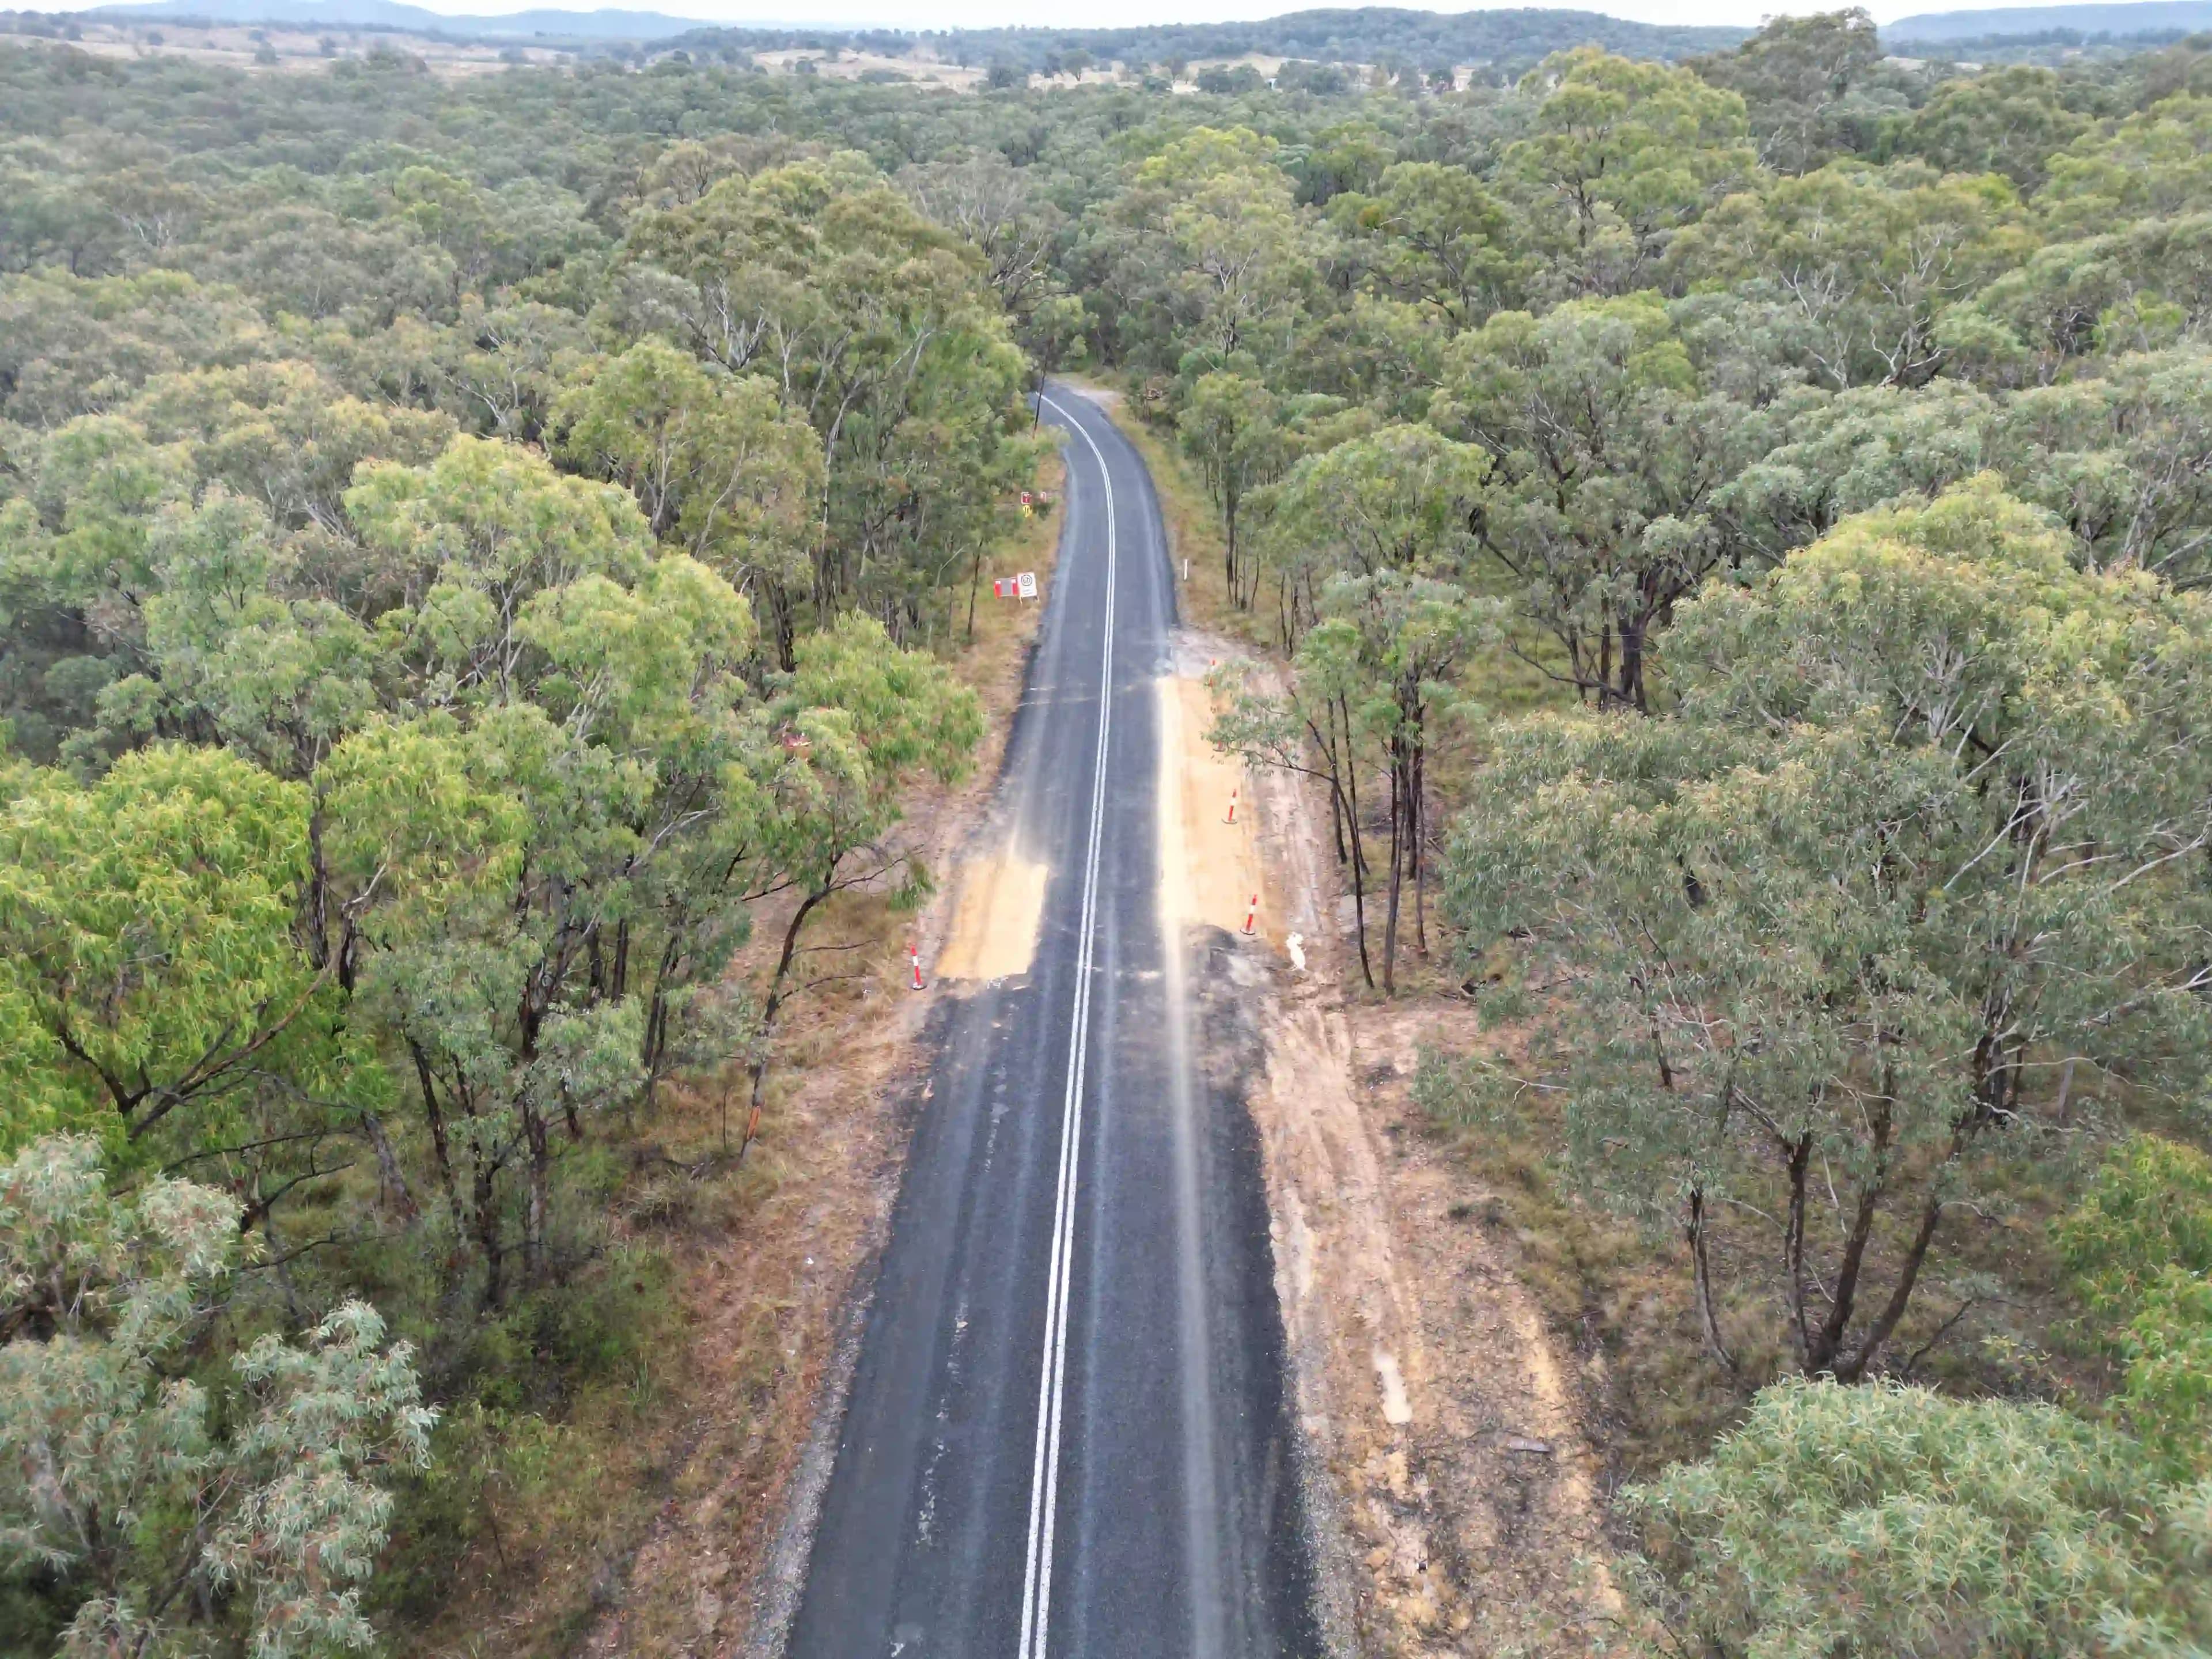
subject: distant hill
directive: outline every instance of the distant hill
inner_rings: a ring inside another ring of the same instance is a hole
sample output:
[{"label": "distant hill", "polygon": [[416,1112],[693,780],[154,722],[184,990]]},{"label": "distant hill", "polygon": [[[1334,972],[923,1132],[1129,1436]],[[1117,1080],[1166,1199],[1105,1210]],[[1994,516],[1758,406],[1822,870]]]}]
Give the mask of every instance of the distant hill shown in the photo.
[{"label": "distant hill", "polygon": [[2183,35],[2212,28],[2212,0],[2139,0],[2133,3],[2103,3],[2007,8],[1917,15],[1881,25],[1881,38],[1888,45],[1990,40],[2062,32],[2085,37],[2105,35],[2120,38]]},{"label": "distant hill", "polygon": [[941,56],[964,55],[972,62],[1006,61],[1034,70],[1046,53],[1082,49],[1099,61],[1223,58],[1251,54],[1338,64],[1401,62],[1420,66],[1475,64],[1498,65],[1531,64],[1552,52],[1592,42],[1626,56],[1669,60],[1731,47],[1749,36],[1750,29],[1648,25],[1616,19],[1589,11],[1531,8],[1448,13],[1373,7],[1301,11],[1256,21],[1080,29],[1037,28],[951,31],[934,42]]},{"label": "distant hill", "polygon": [[[931,34],[930,46],[941,57],[981,64],[1002,62],[1042,70],[1049,58],[1080,49],[1098,61],[1203,60],[1253,54],[1330,63],[1526,65],[1552,52],[1590,41],[1631,57],[1670,60],[1733,46],[1748,35],[1748,29],[1656,26],[1621,21],[1589,11],[1530,8],[1449,14],[1390,8],[1305,10],[1259,21],[1082,29],[1032,27],[955,30]],[[503,16],[447,16],[398,0],[154,0],[154,3],[106,5],[80,15],[106,21],[184,21],[277,24],[313,29],[361,28],[491,40],[550,37],[586,40],[719,42],[754,49],[851,42],[891,52],[919,42],[921,34],[905,31],[842,27],[831,19],[722,25],[647,11],[537,9]]]},{"label": "distant hill", "polygon": [[592,40],[653,40],[701,29],[702,20],[644,11],[607,9],[587,11],[538,9],[495,16],[447,15],[397,0],[155,0],[155,3],[107,5],[79,15],[114,22],[195,20],[230,23],[270,23],[312,29],[356,28],[483,39],[524,39],[542,35]]}]

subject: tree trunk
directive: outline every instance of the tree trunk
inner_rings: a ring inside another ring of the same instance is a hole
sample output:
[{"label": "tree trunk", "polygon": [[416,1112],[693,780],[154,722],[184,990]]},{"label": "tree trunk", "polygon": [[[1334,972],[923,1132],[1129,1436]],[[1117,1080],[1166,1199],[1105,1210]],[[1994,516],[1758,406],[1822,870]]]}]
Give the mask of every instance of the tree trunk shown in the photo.
[{"label": "tree trunk", "polygon": [[1365,928],[1364,861],[1357,783],[1357,762],[1348,707],[1340,696],[1338,703],[1346,733],[1345,772],[1347,786],[1347,818],[1350,835],[1355,908],[1355,929],[1364,981],[1369,990],[1376,989]]},{"label": "tree trunk", "polygon": [[1812,1337],[1806,1302],[1804,1249],[1807,1214],[1807,1180],[1813,1137],[1807,1132],[1790,1148],[1787,1165],[1790,1196],[1784,1237],[1785,1287],[1790,1311],[1802,1354],[1809,1371]]},{"label": "tree trunk", "polygon": [[975,620],[980,585],[980,576],[982,547],[979,538],[972,560],[970,592],[966,625],[966,642],[972,647],[975,636]]},{"label": "tree trunk", "polygon": [[750,1109],[745,1129],[741,1139],[738,1157],[742,1162],[756,1133],[762,1114],[765,1077],[769,1060],[769,1039],[783,1000],[783,990],[802,928],[813,910],[828,897],[831,890],[826,882],[823,887],[809,894],[796,908],[787,927],[768,998],[763,1004],[755,1057],[750,1068]]},{"label": "tree trunk", "polygon": [[1893,1127],[1893,1109],[1887,1095],[1881,1101],[1872,1125],[1874,1162],[1866,1183],[1861,1189],[1838,1267],[1828,1312],[1806,1354],[1807,1370],[1815,1375],[1832,1370],[1841,1378],[1835,1364],[1855,1309],[1856,1290],[1874,1224],[1887,1189],[1888,1146]]},{"label": "tree trunk", "polygon": [[380,1200],[396,1202],[401,1216],[411,1221],[420,1213],[380,1118],[374,1111],[363,1110],[362,1121],[380,1169]]},{"label": "tree trunk", "polygon": [[648,1106],[654,1097],[667,1042],[670,981],[675,976],[681,963],[681,931],[674,931],[664,950],[649,998],[647,1022],[641,1061],[646,1073],[646,1089]]},{"label": "tree trunk", "polygon": [[327,872],[322,837],[322,815],[319,809],[310,813],[307,823],[310,859],[310,880],[305,904],[307,953],[311,965],[319,970],[326,964],[330,946],[327,933]]},{"label": "tree trunk", "polygon": [[1389,769],[1389,859],[1383,945],[1383,989],[1386,996],[1395,996],[1395,961],[1401,902],[1403,868],[1403,793],[1398,739],[1394,736]]},{"label": "tree trunk", "polygon": [[1414,913],[1416,951],[1425,958],[1429,953],[1425,920],[1425,733],[1421,726],[1416,723],[1411,760],[1411,772],[1408,798],[1409,839],[1414,880]]},{"label": "tree trunk", "polygon": [[1330,768],[1332,825],[1336,856],[1340,866],[1346,863],[1347,855],[1344,824],[1342,767],[1335,746],[1335,710],[1332,703],[1325,710],[1328,730],[1328,739],[1324,750]]},{"label": "tree trunk", "polygon": [[1237,518],[1235,496],[1224,491],[1225,548],[1225,581],[1231,606],[1237,605],[1239,592],[1238,572],[1237,556]]},{"label": "tree trunk", "polygon": [[1907,1251],[1898,1282],[1883,1310],[1856,1352],[1835,1367],[1835,1375],[1839,1382],[1856,1383],[1862,1380],[1873,1359],[1893,1332],[1906,1309],[1945,1206],[1939,1194],[1930,1194],[1913,1240]]},{"label": "tree trunk", "polygon": [[787,674],[795,668],[795,623],[793,603],[788,592],[780,581],[769,579],[763,580],[762,588],[772,622],[778,666]]},{"label": "tree trunk", "polygon": [[439,1103],[428,1057],[420,1045],[410,1037],[408,1043],[414,1060],[427,1121],[432,1137],[434,1160],[441,1187],[447,1199],[449,1215],[458,1231],[462,1224],[463,1212],[452,1161],[445,1118]]},{"label": "tree trunk", "polygon": [[476,1168],[473,1183],[474,1218],[478,1242],[487,1267],[482,1304],[486,1311],[496,1312],[503,1304],[502,1265],[503,1253],[495,1202],[496,1164],[480,1157]]},{"label": "tree trunk", "polygon": [[550,1207],[550,1137],[544,1115],[526,1099],[521,1108],[529,1158],[523,1251],[525,1283],[532,1286],[544,1283],[546,1263],[546,1233]]},{"label": "tree trunk", "polygon": [[1712,1297],[1712,1288],[1705,1220],[1705,1197],[1701,1188],[1693,1188],[1689,1195],[1686,1235],[1693,1260],[1693,1290],[1703,1339],[1715,1358],[1732,1375],[1738,1370],[1738,1363],[1728,1349],[1721,1334]]}]

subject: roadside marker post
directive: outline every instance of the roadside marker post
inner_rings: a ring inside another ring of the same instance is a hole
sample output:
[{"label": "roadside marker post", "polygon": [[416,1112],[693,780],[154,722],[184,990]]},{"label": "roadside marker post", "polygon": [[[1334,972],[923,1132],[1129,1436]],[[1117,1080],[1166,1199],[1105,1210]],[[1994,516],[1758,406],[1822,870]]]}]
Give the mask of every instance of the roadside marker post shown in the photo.
[{"label": "roadside marker post", "polygon": [[1239,793],[1239,790],[1233,787],[1225,823],[1233,825],[1237,820],[1236,817]]},{"label": "roadside marker post", "polygon": [[908,951],[912,969],[912,989],[918,991],[925,988],[923,979],[919,963],[918,948],[910,942]]},{"label": "roadside marker post", "polygon": [[1256,930],[1256,915],[1258,895],[1255,890],[1251,896],[1247,919],[1243,930],[1243,935],[1253,936]]}]

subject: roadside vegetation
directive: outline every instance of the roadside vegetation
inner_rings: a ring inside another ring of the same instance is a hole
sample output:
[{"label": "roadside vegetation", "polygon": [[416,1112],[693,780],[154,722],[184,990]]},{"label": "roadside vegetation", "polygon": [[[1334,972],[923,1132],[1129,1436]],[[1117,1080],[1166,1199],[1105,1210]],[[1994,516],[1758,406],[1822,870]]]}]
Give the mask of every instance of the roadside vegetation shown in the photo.
[{"label": "roadside vegetation", "polygon": [[[1279,660],[1267,695],[1226,674],[1217,739],[1324,792],[1362,998],[1476,1012],[1489,1039],[1437,1046],[1419,1088],[1432,1131],[1506,1205],[1558,1323],[1605,1351],[1632,1643],[1684,1654],[2190,1653],[2212,1640],[2212,1188],[2204,1107],[2212,891],[2211,52],[1964,76],[1886,63],[1863,14],[1776,22],[1735,50],[1669,65],[1574,47],[1521,76],[1242,75],[1170,97],[1165,79],[962,96],[677,58],[439,82],[394,52],[286,76],[0,46],[0,1648],[81,1655],[459,1650],[497,1626],[559,1651],[610,1601],[672,1471],[688,1333],[670,1225],[744,1231],[798,1170],[765,1141],[828,948],[885,933],[931,889],[901,817],[988,750],[975,678],[1009,647],[972,620],[1044,456],[1023,395],[1048,370],[1109,378],[1158,458],[1208,616]],[[799,1411],[763,1343],[736,1399]]]}]

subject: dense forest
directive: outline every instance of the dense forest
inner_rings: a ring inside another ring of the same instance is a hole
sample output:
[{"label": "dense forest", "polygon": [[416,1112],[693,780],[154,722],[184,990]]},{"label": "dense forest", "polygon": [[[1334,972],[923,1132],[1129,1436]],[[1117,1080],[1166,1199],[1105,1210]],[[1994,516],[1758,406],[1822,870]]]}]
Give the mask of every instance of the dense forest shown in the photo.
[{"label": "dense forest", "polygon": [[[730,1169],[757,1123],[809,917],[863,883],[911,906],[930,885],[890,836],[908,785],[968,767],[982,722],[959,669],[977,579],[1041,457],[1023,397],[1038,372],[1096,374],[1212,499],[1220,550],[1206,589],[1274,677],[1223,677],[1218,742],[1310,775],[1331,805],[1363,995],[1472,999],[1510,1043],[1431,1060],[1420,1089],[1437,1130],[1474,1149],[1528,1146],[1567,1202],[1638,1228],[1670,1275],[1669,1340],[1717,1401],[1688,1447],[1617,1496],[1632,1644],[1691,1654],[2191,1654],[2212,1639],[2212,52],[1955,76],[1887,65],[1863,13],[1773,23],[1738,48],[1670,65],[1573,46],[1511,84],[1443,91],[1420,61],[1377,73],[951,94],[755,71],[697,54],[443,82],[397,50],[280,76],[0,46],[0,1645],[13,1652],[292,1655],[362,1649],[433,1622],[501,1483],[547,1457],[575,1400],[664,1340],[651,1239],[616,1225],[665,1093],[706,1076],[737,1096]],[[759,916],[774,921],[760,974],[727,975]],[[2012,1320],[2046,1265],[2051,1317]]]}]

